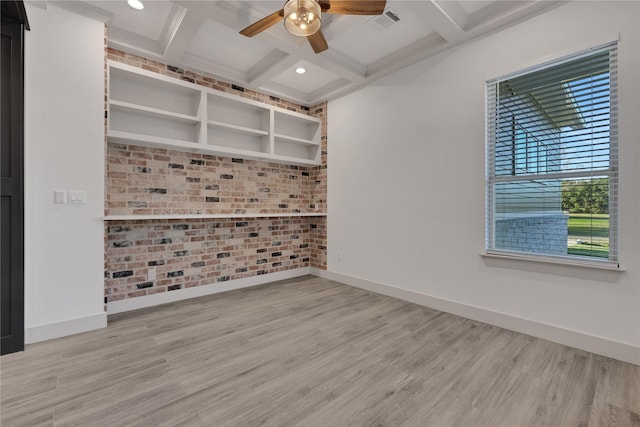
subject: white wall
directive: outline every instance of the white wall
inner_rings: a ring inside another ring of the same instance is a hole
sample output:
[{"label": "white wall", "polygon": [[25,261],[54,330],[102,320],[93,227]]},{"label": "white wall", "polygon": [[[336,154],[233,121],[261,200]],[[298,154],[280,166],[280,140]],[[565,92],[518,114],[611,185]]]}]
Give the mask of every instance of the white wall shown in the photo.
[{"label": "white wall", "polygon": [[[437,56],[375,82],[361,90],[329,103],[328,195],[328,270],[334,277],[389,293],[437,305],[473,317],[558,341],[566,338],[569,344],[640,363],[640,228],[639,189],[640,81],[639,76],[640,2],[613,2],[574,2],[551,10],[528,21]],[[478,255],[484,250],[484,220],[485,80],[617,39],[619,34],[620,188],[620,260],[625,273],[525,262],[487,260]]]},{"label": "white wall", "polygon": [[[104,24],[49,5],[46,10],[26,4],[31,31],[26,32],[25,40],[25,323],[27,343],[106,326],[106,317],[103,306],[103,245],[104,233],[102,219],[104,204]],[[86,191],[86,205],[53,204],[53,189]]]}]

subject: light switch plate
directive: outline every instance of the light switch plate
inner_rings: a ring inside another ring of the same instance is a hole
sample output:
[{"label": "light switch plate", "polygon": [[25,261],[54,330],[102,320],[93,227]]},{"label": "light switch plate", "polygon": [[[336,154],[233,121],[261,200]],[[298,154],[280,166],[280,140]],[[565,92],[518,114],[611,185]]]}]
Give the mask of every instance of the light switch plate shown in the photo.
[{"label": "light switch plate", "polygon": [[68,203],[73,204],[85,204],[86,200],[86,195],[85,191],[77,190],[69,190],[68,193]]},{"label": "light switch plate", "polygon": [[66,191],[64,190],[54,190],[54,203],[57,204],[65,204],[66,202]]}]

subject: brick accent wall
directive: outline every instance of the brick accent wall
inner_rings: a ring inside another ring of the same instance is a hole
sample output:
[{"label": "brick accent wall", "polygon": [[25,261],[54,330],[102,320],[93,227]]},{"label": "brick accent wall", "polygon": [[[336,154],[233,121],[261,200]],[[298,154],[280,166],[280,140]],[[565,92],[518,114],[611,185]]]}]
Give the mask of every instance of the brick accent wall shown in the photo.
[{"label": "brick accent wall", "polygon": [[[308,218],[277,218],[273,219],[186,220],[144,221],[115,221],[107,224],[105,246],[106,262],[109,267],[105,275],[105,296],[106,302],[203,285],[309,266],[310,257],[309,244],[310,239]],[[151,267],[156,270],[156,280],[147,280],[147,273]]]},{"label": "brick accent wall", "polygon": [[327,102],[317,106],[311,109],[314,115],[322,120],[321,139],[321,165],[318,167],[310,168],[310,195],[311,201],[310,210],[316,212],[327,212],[326,200],[327,194]]},{"label": "brick accent wall", "polygon": [[[228,214],[326,212],[327,124],[327,103],[308,107],[209,77],[109,48],[105,51],[107,58],[243,97],[322,118],[322,164],[318,167],[291,166],[268,162],[233,158],[107,142],[105,215],[195,214]],[[309,266],[326,269],[326,217],[287,218],[282,217],[265,219],[245,218],[222,220],[213,219],[109,221],[105,223],[105,302],[135,297]],[[146,280],[149,268],[156,270],[156,280]]]},{"label": "brick accent wall", "polygon": [[[310,175],[310,183],[311,199],[310,210],[317,212],[327,212],[327,155],[328,151],[327,136],[327,102],[311,108],[314,115],[322,119],[321,144],[321,151],[322,161],[319,167],[311,168]],[[315,268],[327,270],[327,221],[326,217],[315,217],[310,219],[310,265]]]},{"label": "brick accent wall", "polygon": [[327,242],[327,217],[309,217],[310,237],[309,245],[310,251],[310,266],[320,269],[325,270],[327,269],[327,250],[326,246]]},{"label": "brick accent wall", "polygon": [[308,168],[204,154],[113,143],[109,143],[107,181],[108,193],[106,201],[109,215],[204,214],[284,213],[315,212],[310,206],[311,196],[311,182]]}]

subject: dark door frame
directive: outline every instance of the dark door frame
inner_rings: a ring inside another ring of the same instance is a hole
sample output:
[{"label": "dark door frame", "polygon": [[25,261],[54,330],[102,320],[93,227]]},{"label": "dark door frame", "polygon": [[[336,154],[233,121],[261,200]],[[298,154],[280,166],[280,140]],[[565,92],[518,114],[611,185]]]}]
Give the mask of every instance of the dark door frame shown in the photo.
[{"label": "dark door frame", "polygon": [[[0,30],[3,36],[11,39],[9,83],[9,93],[3,93],[2,97],[8,97],[9,111],[1,111],[2,116],[9,114],[10,125],[9,145],[11,172],[10,177],[1,177],[1,195],[11,197],[10,218],[1,218],[2,224],[10,223],[8,244],[3,248],[2,258],[10,257],[10,275],[2,278],[9,278],[9,283],[1,283],[4,296],[9,295],[9,301],[2,301],[2,307],[10,306],[10,325],[8,335],[3,334],[0,340],[0,353],[4,354],[24,350],[24,344],[24,150],[24,30],[30,30],[24,5],[21,0],[0,1]],[[2,58],[6,61],[6,52],[2,52]],[[7,241],[7,237],[3,235],[2,240]]]}]

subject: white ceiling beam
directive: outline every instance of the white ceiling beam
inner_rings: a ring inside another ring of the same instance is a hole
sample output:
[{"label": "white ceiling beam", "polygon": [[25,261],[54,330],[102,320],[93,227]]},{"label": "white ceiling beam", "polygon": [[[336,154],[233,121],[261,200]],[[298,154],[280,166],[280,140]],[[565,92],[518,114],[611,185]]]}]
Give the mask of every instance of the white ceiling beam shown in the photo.
[{"label": "white ceiling beam", "polygon": [[48,2],[51,4],[72,12],[82,15],[101,22],[108,23],[111,19],[113,15],[112,13],[86,2],[82,1],[58,0],[49,0]]},{"label": "white ceiling beam", "polygon": [[274,49],[272,52],[247,71],[248,84],[252,86],[259,87],[264,85],[286,70],[292,67],[300,60],[296,57],[278,49]]},{"label": "white ceiling beam", "polygon": [[368,67],[369,71],[368,75],[370,79],[380,77],[391,73],[413,64],[438,52],[446,49],[450,45],[437,33],[433,32],[426,36],[372,63]]},{"label": "white ceiling beam", "polygon": [[217,1],[208,1],[204,2],[192,1],[187,2],[178,2],[174,7],[175,13],[172,9],[172,18],[168,22],[171,24],[165,26],[161,40],[164,40],[166,44],[163,55],[166,62],[171,63],[179,62],[187,51],[193,39],[200,29],[207,17],[213,13]]},{"label": "white ceiling beam", "polygon": [[201,56],[190,53],[186,53],[182,58],[179,64],[182,67],[190,69],[199,73],[244,86],[248,84],[246,73]]},{"label": "white ceiling beam", "polygon": [[433,0],[423,0],[415,2],[407,2],[407,6],[412,9],[413,13],[421,18],[428,26],[432,28],[444,39],[448,42],[453,43],[463,39],[465,36],[464,26],[466,19],[466,14],[454,13],[452,7],[447,7],[444,2]]},{"label": "white ceiling beam", "polygon": [[256,88],[259,90],[264,91],[268,93],[285,99],[289,101],[297,102],[303,105],[311,105],[309,97],[306,93],[296,89],[274,82],[269,82],[268,85],[262,87]]},{"label": "white ceiling beam", "polygon": [[330,48],[326,51],[316,55],[306,40],[302,40],[301,45],[284,43],[277,37],[266,32],[260,35],[261,39],[275,48],[286,52],[292,58],[287,61],[297,62],[303,60],[354,82],[362,82],[366,80],[366,67],[346,56],[338,52],[332,52]]},{"label": "white ceiling beam", "polygon": [[313,92],[309,96],[309,105],[316,105],[324,101],[329,97],[337,93],[341,92],[354,85],[354,83],[349,81],[345,79],[338,79]]},{"label": "white ceiling beam", "polygon": [[[342,77],[355,83],[366,82],[366,67],[362,66],[359,62],[353,60],[345,55],[338,52],[331,52],[331,48],[329,45],[329,50],[319,54],[314,53],[310,46],[305,46],[305,48],[301,48],[297,54],[299,58]],[[358,65],[358,69],[354,69],[354,65]]]},{"label": "white ceiling beam", "polygon": [[501,27],[504,22],[512,23],[522,19],[528,19],[544,11],[569,2],[562,0],[530,0],[528,1],[497,1],[473,13],[469,17],[466,29],[468,33],[474,34],[482,33],[488,30]]},{"label": "white ceiling beam", "polygon": [[437,4],[439,8],[443,10],[445,14],[449,16],[451,20],[457,24],[460,28],[465,29],[469,18],[469,14],[465,11],[458,1],[450,0],[431,0],[432,2]]},{"label": "white ceiling beam", "polygon": [[356,17],[347,15],[329,15],[331,19],[326,19],[327,23],[325,23],[325,19],[323,19],[322,26],[322,31],[325,37],[328,42],[345,33],[353,30],[355,26],[354,23],[354,18],[360,18]]},{"label": "white ceiling beam", "polygon": [[158,42],[120,28],[111,26],[107,26],[107,36],[108,46],[120,50],[152,59],[160,61],[163,59],[161,46]]},{"label": "white ceiling beam", "polygon": [[[294,57],[297,61],[304,60],[334,73],[355,82],[362,82],[366,80],[366,67],[358,62],[336,52],[332,52],[330,47],[328,51],[323,52],[319,54],[315,54],[306,40],[289,34],[280,35],[276,32],[267,30],[255,36],[275,49],[281,50]],[[236,31],[246,26],[248,21],[246,17],[229,9],[226,7],[219,7],[215,10],[215,14],[211,14],[208,18],[218,23],[228,27]],[[289,62],[294,59],[288,59]]]},{"label": "white ceiling beam", "polygon": [[[426,36],[394,51],[370,64],[364,64],[333,48],[332,43],[347,37],[360,37],[354,26],[355,16],[326,15],[323,22],[323,32],[330,46],[329,50],[316,55],[304,38],[292,36],[285,31],[282,25],[278,25],[256,36],[255,41],[271,48],[270,52],[248,70],[239,70],[225,65],[225,57],[207,58],[188,52],[193,40],[207,19],[231,29],[236,32],[281,7],[283,2],[259,1],[237,1],[233,0],[213,2],[176,0],[158,40],[153,40],[125,30],[109,26],[109,45],[127,52],[174,65],[256,90],[261,90],[308,105],[348,93],[383,76],[467,41],[528,18],[557,5],[562,4],[565,0],[548,0],[496,1],[468,15],[457,0],[421,0],[403,1],[403,7],[418,16],[433,31]],[[301,60],[336,75],[336,79],[309,93],[272,81]],[[63,3],[67,7],[85,15],[100,16],[99,3],[49,0],[49,4]],[[235,37],[230,37],[229,43],[234,43]],[[105,20],[110,13],[103,11]]]},{"label": "white ceiling beam", "polygon": [[159,41],[164,51],[166,51],[179,29],[182,22],[188,10],[188,9],[176,3],[173,3],[171,10],[167,19],[160,34]]}]

